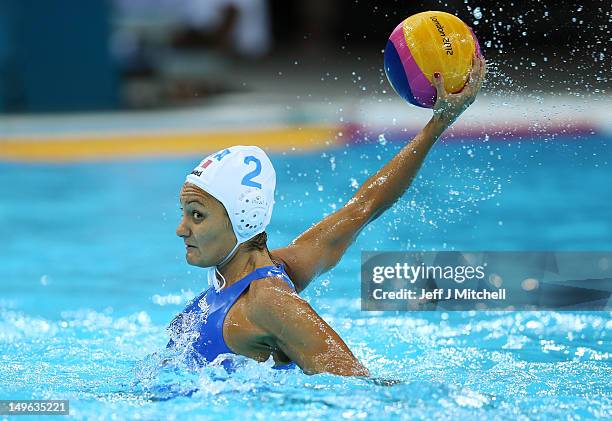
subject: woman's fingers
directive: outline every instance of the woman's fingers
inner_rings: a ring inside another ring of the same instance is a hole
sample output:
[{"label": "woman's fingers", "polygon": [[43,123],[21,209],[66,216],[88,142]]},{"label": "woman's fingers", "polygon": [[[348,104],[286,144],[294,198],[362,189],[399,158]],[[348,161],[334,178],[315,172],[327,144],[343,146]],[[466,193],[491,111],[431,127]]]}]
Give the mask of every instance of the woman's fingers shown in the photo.
[{"label": "woman's fingers", "polygon": [[446,97],[447,93],[444,86],[444,80],[442,74],[439,72],[434,72],[433,77],[433,84],[436,89],[437,93],[437,98],[441,98]]},{"label": "woman's fingers", "polygon": [[485,63],[483,57],[479,56],[477,59],[478,66],[476,71],[474,75],[474,78],[471,83],[472,83],[473,95],[477,94],[481,87],[484,79],[485,69]]},{"label": "woman's fingers", "polygon": [[481,67],[479,77],[479,89],[484,81],[486,74],[486,62],[484,58],[484,57],[481,56],[480,59],[480,63]]},{"label": "woman's fingers", "polygon": [[447,92],[444,85],[444,77],[438,72],[434,72],[432,83],[436,90],[438,99],[442,98],[446,100],[469,105],[474,102],[475,98],[481,87],[484,78],[485,70],[485,62],[483,57],[477,54],[474,54],[472,67],[469,73],[468,80],[463,90],[456,94],[452,94]]},{"label": "woman's fingers", "polygon": [[483,57],[476,55],[474,57],[474,63],[470,73],[468,87],[467,91],[469,96],[475,96],[479,91],[483,81],[484,77],[485,66]]},{"label": "woman's fingers", "polygon": [[475,54],[473,60],[473,64],[469,77],[469,83],[473,88],[477,86],[480,75],[481,69],[481,61],[479,56]]},{"label": "woman's fingers", "polygon": [[477,76],[480,69],[480,62],[479,57],[475,54],[473,57],[473,62],[472,67],[470,71],[469,79],[471,83],[475,81],[476,81]]}]

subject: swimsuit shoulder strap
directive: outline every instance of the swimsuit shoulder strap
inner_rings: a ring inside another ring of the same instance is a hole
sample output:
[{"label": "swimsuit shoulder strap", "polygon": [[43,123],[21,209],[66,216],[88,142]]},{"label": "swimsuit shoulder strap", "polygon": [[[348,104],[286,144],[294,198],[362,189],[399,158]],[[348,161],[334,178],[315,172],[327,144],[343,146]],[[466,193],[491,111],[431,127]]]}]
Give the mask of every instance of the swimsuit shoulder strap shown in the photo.
[{"label": "swimsuit shoulder strap", "polygon": [[284,265],[282,263],[280,267],[274,266],[268,266],[257,268],[252,272],[240,280],[233,284],[227,288],[232,290],[232,296],[238,297],[253,281],[270,277],[279,277],[283,279],[294,292],[296,290],[294,285],[284,269]]}]

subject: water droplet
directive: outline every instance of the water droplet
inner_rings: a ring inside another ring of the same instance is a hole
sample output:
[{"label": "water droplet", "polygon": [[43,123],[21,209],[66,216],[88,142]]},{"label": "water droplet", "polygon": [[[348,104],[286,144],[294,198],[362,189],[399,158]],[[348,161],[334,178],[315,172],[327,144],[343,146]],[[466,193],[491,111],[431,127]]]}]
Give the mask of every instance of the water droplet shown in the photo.
[{"label": "water droplet", "polygon": [[378,143],[383,146],[385,146],[387,143],[387,141],[383,133],[378,136]]}]

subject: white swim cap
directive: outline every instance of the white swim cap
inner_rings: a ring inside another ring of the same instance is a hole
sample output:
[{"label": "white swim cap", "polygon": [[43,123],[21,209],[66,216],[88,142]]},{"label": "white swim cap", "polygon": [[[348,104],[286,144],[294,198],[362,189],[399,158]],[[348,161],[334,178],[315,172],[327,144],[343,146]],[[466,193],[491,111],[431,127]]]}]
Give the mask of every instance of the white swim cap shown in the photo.
[{"label": "white swim cap", "polygon": [[221,150],[208,156],[187,176],[186,181],[202,189],[218,200],[224,205],[232,225],[233,230],[237,239],[237,243],[230,253],[217,265],[219,266],[228,261],[240,245],[265,230],[271,219],[274,202],[274,196],[276,181],[276,173],[270,160],[264,151],[256,146],[244,146],[238,145]]}]

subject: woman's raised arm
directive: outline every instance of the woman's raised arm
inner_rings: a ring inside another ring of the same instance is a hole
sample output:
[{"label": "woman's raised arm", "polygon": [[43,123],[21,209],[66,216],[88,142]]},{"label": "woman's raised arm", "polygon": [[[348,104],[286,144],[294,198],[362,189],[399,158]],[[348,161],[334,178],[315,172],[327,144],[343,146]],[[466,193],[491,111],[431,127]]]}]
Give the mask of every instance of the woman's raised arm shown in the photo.
[{"label": "woman's raised arm", "polygon": [[272,257],[285,263],[286,269],[299,293],[317,276],[333,268],[364,227],[377,218],[400,198],[410,185],[430,149],[439,137],[475,99],[484,78],[485,70],[485,61],[481,56],[475,56],[468,83],[460,93],[450,94],[445,91],[442,74],[435,74],[434,83],[437,90],[437,98],[431,119],[421,131],[385,165],[375,174],[367,179],[349,201],[340,209],[317,223],[301,234],[289,246],[271,251]]}]

